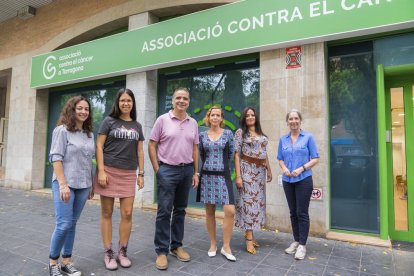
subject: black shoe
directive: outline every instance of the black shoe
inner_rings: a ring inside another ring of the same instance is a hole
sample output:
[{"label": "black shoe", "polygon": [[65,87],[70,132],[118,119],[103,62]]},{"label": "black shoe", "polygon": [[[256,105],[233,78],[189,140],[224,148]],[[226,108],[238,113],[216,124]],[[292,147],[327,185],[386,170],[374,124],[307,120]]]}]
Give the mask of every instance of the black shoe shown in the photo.
[{"label": "black shoe", "polygon": [[67,275],[70,276],[81,276],[81,272],[76,269],[71,262],[65,265],[62,264],[61,267],[61,271]]},{"label": "black shoe", "polygon": [[58,265],[50,265],[49,263],[49,275],[52,276],[64,276],[61,273]]}]

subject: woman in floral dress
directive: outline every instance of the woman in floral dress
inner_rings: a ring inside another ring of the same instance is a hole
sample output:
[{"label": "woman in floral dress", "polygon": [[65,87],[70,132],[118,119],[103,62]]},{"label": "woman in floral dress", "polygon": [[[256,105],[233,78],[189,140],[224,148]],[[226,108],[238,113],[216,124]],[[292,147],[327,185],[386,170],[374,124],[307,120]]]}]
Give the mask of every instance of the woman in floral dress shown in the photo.
[{"label": "woman in floral dress", "polygon": [[204,123],[210,127],[208,130],[200,133],[200,141],[199,145],[202,162],[200,183],[197,195],[197,199],[205,204],[206,214],[206,224],[210,240],[210,247],[207,253],[210,258],[216,256],[217,247],[215,214],[216,204],[223,205],[224,214],[223,229],[223,246],[220,252],[224,256],[230,261],[237,261],[231,251],[230,244],[233,229],[235,212],[234,197],[229,165],[233,155],[233,148],[234,142],[233,133],[229,130],[224,130],[224,111],[215,105],[208,110],[204,119]]},{"label": "woman in floral dress", "polygon": [[239,194],[239,198],[236,204],[236,226],[245,231],[246,245],[246,251],[252,254],[256,254],[255,246],[258,246],[253,234],[253,230],[260,230],[265,225],[265,183],[272,181],[272,175],[267,155],[266,147],[268,143],[268,139],[261,129],[259,118],[254,108],[246,106],[240,119],[240,127],[235,134],[235,158],[236,184]]}]

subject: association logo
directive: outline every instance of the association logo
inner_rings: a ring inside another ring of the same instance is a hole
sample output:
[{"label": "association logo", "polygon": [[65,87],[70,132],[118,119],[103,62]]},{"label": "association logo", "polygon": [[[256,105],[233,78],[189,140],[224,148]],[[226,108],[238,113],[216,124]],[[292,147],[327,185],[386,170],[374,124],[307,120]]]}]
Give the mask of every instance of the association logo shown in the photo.
[{"label": "association logo", "polygon": [[55,75],[57,71],[56,67],[53,65],[53,61],[57,60],[56,59],[56,57],[52,55],[47,57],[43,65],[43,74],[44,78],[49,80],[53,78]]}]

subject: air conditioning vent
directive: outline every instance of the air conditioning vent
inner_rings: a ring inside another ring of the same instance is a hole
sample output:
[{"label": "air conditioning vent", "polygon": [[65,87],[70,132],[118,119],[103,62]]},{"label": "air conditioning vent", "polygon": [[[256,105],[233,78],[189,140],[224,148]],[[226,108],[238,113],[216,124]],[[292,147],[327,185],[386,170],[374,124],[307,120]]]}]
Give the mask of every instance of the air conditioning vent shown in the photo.
[{"label": "air conditioning vent", "polygon": [[34,16],[36,12],[36,8],[30,6],[26,6],[18,10],[17,15],[19,18],[24,19],[28,19]]}]

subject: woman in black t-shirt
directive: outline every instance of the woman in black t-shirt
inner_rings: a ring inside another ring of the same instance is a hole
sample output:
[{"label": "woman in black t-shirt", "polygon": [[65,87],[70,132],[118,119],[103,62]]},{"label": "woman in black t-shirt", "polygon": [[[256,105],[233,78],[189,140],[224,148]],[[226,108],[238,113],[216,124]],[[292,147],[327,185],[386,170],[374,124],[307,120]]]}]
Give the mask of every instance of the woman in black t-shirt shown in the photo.
[{"label": "woman in black t-shirt", "polygon": [[[121,89],[117,95],[110,114],[104,120],[100,128],[96,144],[97,170],[97,176],[94,182],[94,192],[101,195],[101,232],[105,252],[104,259],[105,266],[109,270],[116,270],[118,267],[117,260],[122,267],[131,267],[131,262],[127,255],[127,247],[131,231],[132,223],[132,216],[133,204],[135,196],[136,186],[140,189],[144,187],[144,163],[143,144],[144,138],[141,124],[136,121],[136,110],[134,94],[130,89]],[[115,198],[120,198],[120,203],[121,219],[119,227],[119,247],[117,257],[112,249],[112,216]],[[139,167],[138,178],[136,173],[137,167]]]}]

